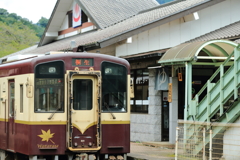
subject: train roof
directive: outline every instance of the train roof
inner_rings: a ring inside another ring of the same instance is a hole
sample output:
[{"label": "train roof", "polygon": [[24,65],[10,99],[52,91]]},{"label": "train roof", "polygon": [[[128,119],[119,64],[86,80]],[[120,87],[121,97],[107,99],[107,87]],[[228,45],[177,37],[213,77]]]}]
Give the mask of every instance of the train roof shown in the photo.
[{"label": "train roof", "polygon": [[44,55],[42,54],[31,54],[17,55],[4,58],[0,59],[0,65],[3,64],[15,62],[20,62],[23,60],[29,59],[34,60],[43,60],[43,59],[47,61],[51,59],[52,61],[55,57],[56,60],[59,59],[70,57],[76,57],[91,58],[95,57],[96,58],[104,59],[114,61],[114,60],[124,64],[127,63],[128,65],[128,61],[122,58],[119,58],[114,56],[97,53],[83,52],[49,52]]},{"label": "train roof", "polygon": [[[64,52],[59,53],[53,52],[54,53],[50,53],[43,55],[42,54],[38,55],[31,54],[27,55],[19,55],[0,60],[0,77],[5,76],[28,73],[33,73],[34,71],[34,67],[38,64],[48,62],[57,61],[61,60],[65,62],[65,65],[66,69],[73,69],[72,62],[72,58],[94,58],[96,63],[94,64],[94,68],[99,69],[100,69],[101,63],[101,62],[106,61],[117,63],[124,65],[128,68],[128,73],[130,73],[130,66],[128,61],[122,58],[119,58],[114,56],[97,53],[79,52],[74,52],[62,53]],[[85,66],[82,68],[86,68],[89,66]]]}]

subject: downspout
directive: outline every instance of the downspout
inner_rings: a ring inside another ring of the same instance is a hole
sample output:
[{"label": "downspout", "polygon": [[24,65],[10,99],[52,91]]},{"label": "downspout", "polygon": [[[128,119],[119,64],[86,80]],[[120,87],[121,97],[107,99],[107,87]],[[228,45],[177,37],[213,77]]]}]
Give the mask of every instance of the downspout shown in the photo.
[{"label": "downspout", "polygon": [[[193,115],[193,108],[191,107],[192,97],[192,64],[190,61],[188,64],[188,104],[187,102],[188,109],[188,113],[189,115]],[[191,117],[194,118],[191,120],[195,121],[195,117]]]},{"label": "downspout", "polygon": [[188,72],[188,64],[186,61],[185,66],[185,98],[184,113],[184,118],[185,122],[187,119],[187,115],[188,105],[187,106],[188,102],[188,76],[187,78]]},{"label": "downspout", "polygon": [[184,116],[184,120],[187,120],[187,118],[190,112],[191,113],[192,113],[191,110],[190,106],[192,98],[192,64],[190,62],[186,62],[185,65],[186,69],[185,78],[185,101]]}]

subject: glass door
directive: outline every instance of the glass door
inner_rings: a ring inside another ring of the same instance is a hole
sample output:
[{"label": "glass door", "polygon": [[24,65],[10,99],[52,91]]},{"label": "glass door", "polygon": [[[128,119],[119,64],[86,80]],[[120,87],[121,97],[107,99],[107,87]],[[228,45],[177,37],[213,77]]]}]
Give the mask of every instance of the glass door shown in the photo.
[{"label": "glass door", "polygon": [[167,96],[168,98],[168,92],[164,92],[163,90],[162,95],[163,95],[162,98],[162,114],[163,112],[162,117],[162,141],[169,141],[169,104]]}]

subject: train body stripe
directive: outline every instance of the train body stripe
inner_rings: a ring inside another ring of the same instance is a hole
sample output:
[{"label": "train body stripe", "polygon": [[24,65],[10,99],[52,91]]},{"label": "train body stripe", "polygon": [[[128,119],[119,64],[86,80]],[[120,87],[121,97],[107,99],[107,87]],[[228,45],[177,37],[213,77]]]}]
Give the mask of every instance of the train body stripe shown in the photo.
[{"label": "train body stripe", "polygon": [[[65,125],[68,123],[65,121],[27,121],[15,120],[15,123],[23,124],[32,125]],[[101,124],[130,124],[130,121],[107,121],[103,120],[102,122],[101,120]],[[96,124],[96,122],[91,123],[93,124],[88,125],[87,129],[88,128],[91,127],[91,126]],[[5,122],[5,119],[1,118],[0,117],[0,121],[1,121]],[[74,123],[74,127],[78,128],[79,129],[75,124]],[[8,121],[8,119],[6,119],[7,123]]]},{"label": "train body stripe", "polygon": [[8,119],[6,119],[0,118],[0,121],[6,122],[4,121],[8,122]]},{"label": "train body stripe", "polygon": [[34,125],[66,125],[67,122],[65,121],[27,121],[15,120],[15,123],[21,124]]},{"label": "train body stripe", "polygon": [[101,124],[130,124],[130,121],[101,121]]}]

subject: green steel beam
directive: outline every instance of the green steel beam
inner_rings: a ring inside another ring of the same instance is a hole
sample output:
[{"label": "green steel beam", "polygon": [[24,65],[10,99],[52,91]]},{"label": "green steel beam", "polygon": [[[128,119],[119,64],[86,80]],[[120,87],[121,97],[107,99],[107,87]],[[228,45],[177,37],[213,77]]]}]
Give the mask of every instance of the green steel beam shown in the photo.
[{"label": "green steel beam", "polygon": [[[192,62],[193,65],[205,65],[218,67],[224,63],[222,62],[213,63],[209,62]],[[225,66],[230,66],[234,64],[233,60],[232,62],[229,62],[224,65]]]},{"label": "green steel beam", "polygon": [[165,63],[161,63],[161,66],[170,66],[175,65],[173,66],[178,65],[184,65],[185,63],[185,61],[180,61],[182,62],[171,62]]},{"label": "green steel beam", "polygon": [[219,50],[220,51],[227,57],[229,56],[227,52],[221,47],[217,45],[212,43],[213,44],[208,44],[211,46]]},{"label": "green steel beam", "polygon": [[[211,52],[205,48],[203,48],[202,51],[203,51],[209,56],[213,56]],[[214,59],[211,60],[215,63],[216,63],[216,60]]]},{"label": "green steel beam", "polygon": [[[225,63],[224,66],[232,66],[234,63],[234,61],[232,61]],[[219,62],[220,63],[216,63],[216,65],[214,66],[219,67],[224,63]]]}]

